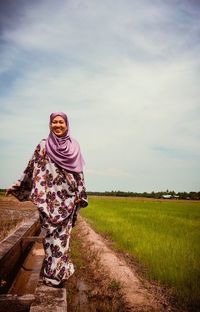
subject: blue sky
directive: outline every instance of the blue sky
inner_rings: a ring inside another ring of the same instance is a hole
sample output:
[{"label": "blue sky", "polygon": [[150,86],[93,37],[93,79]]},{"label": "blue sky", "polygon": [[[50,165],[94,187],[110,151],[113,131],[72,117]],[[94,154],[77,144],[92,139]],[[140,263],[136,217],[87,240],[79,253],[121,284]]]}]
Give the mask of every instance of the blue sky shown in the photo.
[{"label": "blue sky", "polygon": [[1,120],[0,127],[1,153],[0,157],[1,171],[0,187],[6,187],[19,178],[39,141],[49,135],[48,122],[50,113],[54,111],[65,111],[69,117],[72,136],[79,141],[86,162],[85,173],[87,189],[91,191],[121,190],[143,192],[159,191],[168,189],[177,191],[200,191],[200,185],[200,38],[200,2],[193,0],[139,0],[58,0],[14,1],[0,1],[0,104]]}]

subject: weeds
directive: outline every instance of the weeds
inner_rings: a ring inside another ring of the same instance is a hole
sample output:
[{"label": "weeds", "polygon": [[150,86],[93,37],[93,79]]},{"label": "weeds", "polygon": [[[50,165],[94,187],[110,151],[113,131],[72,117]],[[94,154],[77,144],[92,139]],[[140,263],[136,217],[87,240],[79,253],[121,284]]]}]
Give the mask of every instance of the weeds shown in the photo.
[{"label": "weeds", "polygon": [[109,289],[113,291],[117,291],[121,289],[121,283],[118,281],[114,279],[112,280],[111,280],[108,286],[108,290]]},{"label": "weeds", "polygon": [[[86,306],[84,311],[93,312],[127,312],[121,291],[121,283],[115,280],[110,280],[108,273],[104,271],[100,262],[101,254],[93,250],[92,245],[87,245],[83,237],[78,231],[78,226],[73,231],[71,249],[71,256],[76,268],[75,274],[69,279],[67,288],[68,296],[67,300],[68,302],[68,307],[70,311],[82,311],[78,306]],[[79,288],[85,288],[84,292]],[[80,303],[82,299],[84,303]],[[86,296],[87,300],[83,298]]]}]

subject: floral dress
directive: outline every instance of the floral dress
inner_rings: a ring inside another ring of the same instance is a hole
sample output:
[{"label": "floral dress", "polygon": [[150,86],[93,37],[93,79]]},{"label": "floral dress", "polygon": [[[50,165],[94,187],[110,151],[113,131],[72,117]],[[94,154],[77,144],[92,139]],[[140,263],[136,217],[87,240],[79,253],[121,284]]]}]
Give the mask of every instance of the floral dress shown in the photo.
[{"label": "floral dress", "polygon": [[[43,279],[46,284],[54,285],[58,285],[74,273],[74,267],[69,258],[69,245],[71,229],[74,226],[77,215],[79,209],[88,205],[83,173],[75,173],[69,172],[59,166],[48,157],[45,150],[45,140],[42,140],[38,145],[21,178],[12,186],[10,190],[12,194],[22,201],[31,199],[38,208],[41,226],[45,231],[44,247],[45,253],[45,257],[43,265]],[[74,202],[80,200],[78,205]]]}]

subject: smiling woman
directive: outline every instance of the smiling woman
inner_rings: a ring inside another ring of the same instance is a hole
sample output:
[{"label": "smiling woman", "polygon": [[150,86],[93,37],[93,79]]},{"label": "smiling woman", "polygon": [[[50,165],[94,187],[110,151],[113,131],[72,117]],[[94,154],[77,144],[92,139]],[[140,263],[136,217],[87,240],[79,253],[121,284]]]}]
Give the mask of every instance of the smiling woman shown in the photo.
[{"label": "smiling woman", "polygon": [[66,124],[64,118],[60,116],[55,116],[57,117],[54,117],[51,123],[51,130],[59,137],[61,137],[66,133],[67,129],[68,129]]},{"label": "smiling woman", "polygon": [[44,246],[45,254],[43,277],[44,283],[50,286],[58,287],[73,274],[74,268],[72,263],[69,258],[69,246],[71,230],[75,223],[79,209],[88,205],[83,172],[84,161],[80,149],[78,142],[70,136],[69,122],[67,116],[61,112],[56,112],[51,114],[49,123],[50,131],[48,138],[40,142],[36,148],[32,158],[20,179],[8,189],[7,194],[12,194],[20,200],[31,200],[38,208],[41,226],[44,230],[45,236]]}]

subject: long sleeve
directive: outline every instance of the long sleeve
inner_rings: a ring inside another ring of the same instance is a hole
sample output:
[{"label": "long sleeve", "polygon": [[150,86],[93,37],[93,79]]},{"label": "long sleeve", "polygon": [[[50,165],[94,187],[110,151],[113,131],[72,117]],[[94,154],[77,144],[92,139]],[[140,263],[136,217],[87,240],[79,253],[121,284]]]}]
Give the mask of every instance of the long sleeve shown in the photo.
[{"label": "long sleeve", "polygon": [[30,160],[23,174],[14,184],[10,186],[7,192],[10,194],[14,195],[17,199],[21,201],[25,201],[30,200],[30,193],[32,189],[32,178],[31,173],[33,170],[33,164],[32,160]]},{"label": "long sleeve", "polygon": [[31,192],[33,184],[33,175],[34,165],[35,159],[39,153],[40,149],[40,145],[39,143],[34,152],[34,153],[22,175],[17,181],[8,188],[7,193],[10,194],[14,195],[18,200],[22,201],[26,201],[31,200],[30,197]]},{"label": "long sleeve", "polygon": [[80,209],[88,206],[88,201],[86,191],[85,183],[84,179],[84,175],[81,171],[81,173],[75,173],[74,176],[75,180],[76,180],[78,192],[77,191],[77,196],[76,200],[80,200],[80,201],[76,206],[76,207],[75,211],[73,215],[73,219],[72,226],[75,226],[78,214]]},{"label": "long sleeve", "polygon": [[78,194],[78,199],[80,199],[80,208],[84,208],[88,206],[88,202],[87,198],[86,189],[85,185],[84,176],[83,172],[79,173],[77,173],[76,172],[75,177],[77,184],[78,192],[77,196]]}]

